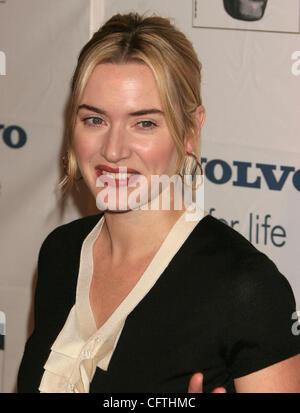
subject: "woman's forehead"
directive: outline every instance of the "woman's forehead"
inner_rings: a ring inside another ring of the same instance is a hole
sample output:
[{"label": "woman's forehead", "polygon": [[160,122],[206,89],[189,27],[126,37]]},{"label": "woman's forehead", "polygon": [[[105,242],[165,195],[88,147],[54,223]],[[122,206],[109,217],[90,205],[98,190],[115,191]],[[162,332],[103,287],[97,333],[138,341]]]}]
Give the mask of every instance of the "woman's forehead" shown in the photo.
[{"label": "woman's forehead", "polygon": [[[104,86],[108,83],[111,85],[117,83],[124,82],[125,84],[129,84],[133,82],[138,83],[140,82],[144,85],[151,84],[151,86],[156,86],[156,82],[152,72],[150,68],[145,64],[134,63],[129,63],[118,64],[114,63],[102,63],[97,65],[92,72],[91,76],[89,78],[88,83],[96,83],[100,85]],[[144,83],[145,79],[148,82]]]},{"label": "woman's forehead", "polygon": [[88,81],[83,94],[82,102],[91,104],[100,103],[109,105],[114,104],[118,104],[118,106],[125,105],[133,111],[138,110],[140,105],[145,106],[146,102],[148,107],[153,106],[162,111],[157,85],[155,79],[151,70],[148,66],[135,63],[120,64],[104,63],[95,67]]}]

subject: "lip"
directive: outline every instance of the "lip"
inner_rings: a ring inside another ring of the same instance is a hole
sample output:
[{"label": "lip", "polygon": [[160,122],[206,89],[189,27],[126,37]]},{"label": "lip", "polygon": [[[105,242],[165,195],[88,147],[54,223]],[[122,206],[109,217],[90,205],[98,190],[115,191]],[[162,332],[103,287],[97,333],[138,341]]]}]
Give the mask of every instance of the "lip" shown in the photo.
[{"label": "lip", "polygon": [[[105,184],[114,186],[119,187],[124,186],[128,186],[129,182],[133,185],[139,178],[140,173],[135,170],[131,168],[123,167],[117,168],[113,168],[106,165],[97,165],[95,168],[98,179],[99,179]],[[122,169],[126,168],[126,172],[134,174],[134,175],[125,179],[117,179],[111,177],[107,175],[102,175],[102,170],[113,173],[120,173],[125,172],[124,170],[120,172],[120,168]],[[105,181],[103,181],[102,177],[104,177]]]},{"label": "lip", "polygon": [[[117,168],[113,168],[109,166],[105,165],[98,165],[95,167],[97,174],[101,173],[102,170],[113,173],[122,173],[120,172],[120,168],[122,169],[126,168],[126,172],[128,173],[139,174],[139,172],[131,168],[127,168],[126,166]],[[124,171],[125,170],[121,171],[124,172]]]}]

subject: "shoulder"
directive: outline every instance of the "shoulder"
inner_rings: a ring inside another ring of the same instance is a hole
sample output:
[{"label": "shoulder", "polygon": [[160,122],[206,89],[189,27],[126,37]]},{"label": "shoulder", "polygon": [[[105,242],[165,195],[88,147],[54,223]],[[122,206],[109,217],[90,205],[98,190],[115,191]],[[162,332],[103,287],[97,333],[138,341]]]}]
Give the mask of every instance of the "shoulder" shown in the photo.
[{"label": "shoulder", "polygon": [[193,245],[193,250],[206,257],[213,258],[215,263],[217,258],[222,267],[237,266],[246,260],[257,258],[268,258],[260,251],[240,233],[231,227],[222,222],[216,218],[208,214],[200,221],[191,234],[190,241]]},{"label": "shoulder", "polygon": [[74,300],[80,260],[80,255],[82,244],[88,234],[98,222],[102,215],[87,216],[59,226],[50,232],[42,244],[38,258],[38,274],[35,295],[35,304],[38,323],[43,324],[47,314],[52,318],[53,314],[53,310],[48,310],[54,306],[53,300],[55,297],[55,306],[56,310],[54,319],[61,316],[65,317]]},{"label": "shoulder", "polygon": [[196,250],[200,255],[204,254],[207,265],[213,267],[214,277],[214,282],[219,282],[219,287],[224,293],[229,298],[231,297],[236,303],[244,301],[246,306],[253,299],[259,300],[260,296],[264,298],[276,295],[282,293],[287,293],[293,302],[292,292],[290,285],[287,279],[278,269],[274,262],[265,254],[259,250],[244,237],[244,236],[234,229],[210,215],[206,215],[196,227],[194,238],[197,244]]},{"label": "shoulder", "polygon": [[77,248],[81,248],[82,243],[85,238],[98,222],[101,218],[103,214],[99,214],[83,217],[61,225],[52,230],[43,241],[40,251],[40,257],[44,252],[50,253],[54,250],[64,253]]},{"label": "shoulder", "polygon": [[38,284],[42,285],[58,280],[60,284],[70,278],[72,279],[77,277],[80,255],[83,242],[86,237],[90,233],[102,216],[102,214],[83,217],[57,227],[50,232],[44,240],[40,248],[38,256]]},{"label": "shoulder", "polygon": [[250,253],[259,252],[243,235],[228,225],[224,223],[218,219],[208,214],[198,224],[195,229],[195,234],[198,238],[202,238],[207,246],[212,247],[219,248],[220,252],[225,250],[226,254],[230,253],[230,255],[235,254],[239,255],[244,252],[245,254]]},{"label": "shoulder", "polygon": [[70,235],[75,236],[79,236],[79,237],[87,235],[93,228],[104,214],[95,214],[97,215],[92,215],[80,218],[67,223],[61,225],[52,230],[49,234],[46,239],[56,238],[62,238],[70,236]]}]

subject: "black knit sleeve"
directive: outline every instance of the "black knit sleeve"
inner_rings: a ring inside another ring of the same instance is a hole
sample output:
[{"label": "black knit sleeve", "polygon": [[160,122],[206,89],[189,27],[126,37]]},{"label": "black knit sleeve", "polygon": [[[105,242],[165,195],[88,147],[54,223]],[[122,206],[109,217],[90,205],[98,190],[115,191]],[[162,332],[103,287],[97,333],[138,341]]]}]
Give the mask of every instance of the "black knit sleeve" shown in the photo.
[{"label": "black knit sleeve", "polygon": [[300,328],[298,323],[294,295],[288,280],[281,274],[274,263],[263,253],[256,252],[240,260],[229,268],[231,281],[230,292],[226,314],[226,326],[223,332],[223,338],[226,351],[226,361],[233,378],[237,378],[251,373],[300,353]]}]

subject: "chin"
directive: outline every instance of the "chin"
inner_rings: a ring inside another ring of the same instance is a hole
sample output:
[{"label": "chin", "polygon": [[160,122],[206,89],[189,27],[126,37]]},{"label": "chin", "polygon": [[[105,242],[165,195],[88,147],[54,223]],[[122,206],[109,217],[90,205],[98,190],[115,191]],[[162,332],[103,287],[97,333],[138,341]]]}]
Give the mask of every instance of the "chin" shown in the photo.
[{"label": "chin", "polygon": [[101,211],[120,212],[124,212],[132,210],[132,208],[129,204],[129,202],[128,197],[123,197],[115,196],[114,191],[105,190],[101,190],[96,193],[95,197],[96,201],[96,207]]},{"label": "chin", "polygon": [[126,186],[116,187],[110,187],[109,185],[103,186],[97,190],[96,187],[96,196],[95,194],[97,208],[102,211],[123,212],[141,209],[148,209],[147,206],[149,202],[150,196],[148,185],[145,185],[145,181],[144,183],[137,186],[130,187]]}]

